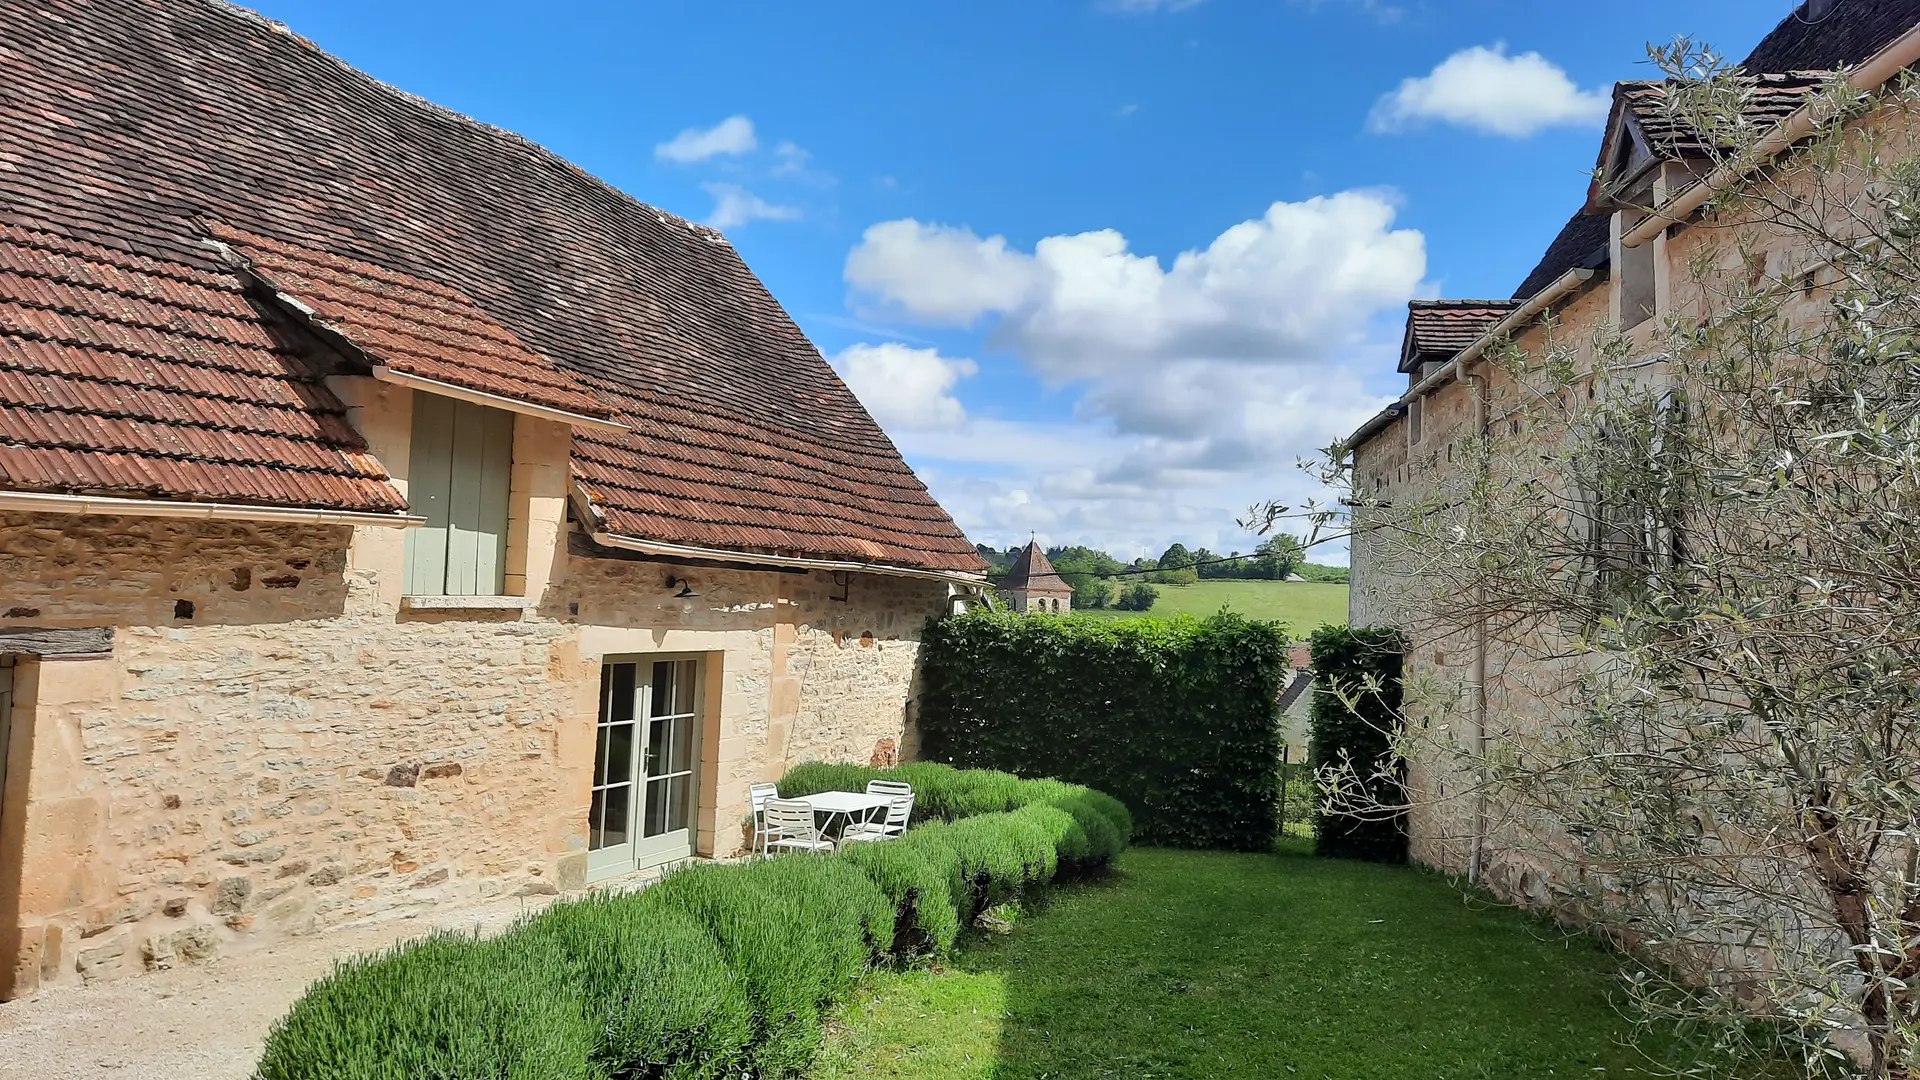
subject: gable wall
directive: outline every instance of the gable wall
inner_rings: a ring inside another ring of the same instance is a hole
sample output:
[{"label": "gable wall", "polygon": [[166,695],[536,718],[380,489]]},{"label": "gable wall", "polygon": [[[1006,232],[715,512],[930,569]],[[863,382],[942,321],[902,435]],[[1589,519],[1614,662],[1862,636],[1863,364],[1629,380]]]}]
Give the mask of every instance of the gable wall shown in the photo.
[{"label": "gable wall", "polygon": [[[1541,906],[1552,901],[1552,884],[1580,872],[1579,856],[1545,825],[1512,818],[1503,807],[1490,807],[1484,828],[1475,818],[1470,776],[1453,773],[1442,761],[1411,761],[1414,806],[1409,819],[1414,858],[1455,873],[1468,870],[1476,832],[1486,832],[1485,884],[1506,899]],[[1437,725],[1459,746],[1478,738],[1478,722],[1471,701],[1473,641],[1469,634],[1447,634],[1425,622],[1418,596],[1419,583],[1404,574],[1405,555],[1362,533],[1353,543],[1352,623],[1397,625],[1410,636],[1407,671],[1409,721]],[[1716,300],[1691,279],[1690,266],[1697,259],[1730,273],[1791,279],[1812,264],[1807,252],[1792,237],[1735,220],[1702,220],[1659,240],[1658,286],[1669,315],[1685,321],[1708,316]],[[1421,444],[1408,450],[1404,418],[1355,450],[1356,482],[1371,486],[1373,477],[1386,476],[1385,498],[1418,492],[1423,470],[1457,468],[1445,458],[1446,443],[1471,419],[1471,398],[1464,383],[1455,381],[1427,399]],[[1543,662],[1532,658],[1539,641],[1495,642],[1487,649],[1486,724],[1494,738],[1524,740],[1543,722],[1558,693],[1580,670],[1579,660]],[[1520,335],[1518,345],[1537,354],[1547,348],[1548,334],[1577,347],[1580,367],[1594,363],[1593,339],[1615,319],[1613,281],[1600,277],[1558,310],[1556,328],[1536,321]],[[1824,319],[1829,274],[1814,291],[1793,295],[1786,314],[1805,326]],[[1868,122],[1886,141],[1884,154],[1911,153],[1903,116],[1889,112]],[[1489,423],[1500,424],[1513,389],[1499,373],[1479,364],[1473,370],[1489,379]],[[1630,333],[1636,357],[1654,355],[1656,323],[1650,322]],[[1638,375],[1654,381],[1665,376],[1657,365]],[[1530,438],[1556,438],[1552,432],[1531,432]]]}]

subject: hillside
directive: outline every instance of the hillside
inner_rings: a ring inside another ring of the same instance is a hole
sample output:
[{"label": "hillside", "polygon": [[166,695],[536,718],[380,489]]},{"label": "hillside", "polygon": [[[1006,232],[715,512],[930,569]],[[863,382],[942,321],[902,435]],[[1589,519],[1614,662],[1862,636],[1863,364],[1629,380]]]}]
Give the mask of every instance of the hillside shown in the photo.
[{"label": "hillside", "polygon": [[1346,624],[1349,586],[1342,584],[1248,580],[1206,580],[1187,586],[1157,585],[1160,595],[1151,612],[1096,610],[1084,613],[1103,618],[1133,618],[1187,614],[1202,616],[1218,613],[1223,607],[1250,618],[1282,622],[1294,635],[1303,637],[1322,624]]}]

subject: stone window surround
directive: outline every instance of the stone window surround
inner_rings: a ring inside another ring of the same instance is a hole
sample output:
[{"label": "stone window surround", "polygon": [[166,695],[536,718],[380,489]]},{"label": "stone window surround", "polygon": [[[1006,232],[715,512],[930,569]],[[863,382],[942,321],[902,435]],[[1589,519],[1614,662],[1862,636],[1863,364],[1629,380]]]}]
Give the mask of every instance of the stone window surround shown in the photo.
[{"label": "stone window surround", "polygon": [[[563,578],[566,559],[564,539],[566,502],[571,482],[571,426],[525,414],[516,414],[514,426],[504,591],[500,596],[405,595],[405,530],[356,528],[350,555],[350,569],[378,574],[383,605],[390,611],[422,613],[497,612],[502,614],[535,608],[549,586]],[[329,387],[347,406],[347,420],[367,442],[369,452],[386,468],[395,486],[405,495],[411,458],[413,402],[425,391],[361,376],[335,376],[326,380]]]}]

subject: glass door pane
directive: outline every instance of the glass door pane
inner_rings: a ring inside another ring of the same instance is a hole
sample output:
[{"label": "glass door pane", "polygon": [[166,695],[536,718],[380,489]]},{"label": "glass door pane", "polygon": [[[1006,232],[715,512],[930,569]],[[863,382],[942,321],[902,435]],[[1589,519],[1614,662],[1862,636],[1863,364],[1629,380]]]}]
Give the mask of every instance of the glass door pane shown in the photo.
[{"label": "glass door pane", "polygon": [[639,774],[637,729],[643,714],[637,664],[626,663],[603,666],[595,768],[589,820],[589,872],[620,872],[632,867]]},{"label": "glass door pane", "polygon": [[653,662],[646,712],[647,737],[643,760],[645,772],[645,805],[641,822],[642,858],[684,858],[691,854],[696,764],[698,664],[694,659]]}]

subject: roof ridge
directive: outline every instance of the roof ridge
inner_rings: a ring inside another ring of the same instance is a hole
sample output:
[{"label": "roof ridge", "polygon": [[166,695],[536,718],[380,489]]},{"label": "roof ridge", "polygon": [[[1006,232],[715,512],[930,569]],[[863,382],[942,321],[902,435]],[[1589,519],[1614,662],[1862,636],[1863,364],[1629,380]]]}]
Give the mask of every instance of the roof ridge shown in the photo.
[{"label": "roof ridge", "polygon": [[1452,299],[1437,298],[1433,299],[1417,299],[1409,301],[1409,308],[1423,307],[1459,306],[1463,307],[1480,306],[1494,307],[1511,306],[1518,303],[1510,298],[1456,298]]},{"label": "roof ridge", "polygon": [[650,204],[597,176],[565,157],[524,135],[455,110],[380,79],[338,57],[284,23],[230,0],[191,0],[200,4],[260,25],[295,42],[379,91],[399,98],[437,115],[519,144],[587,179],[633,205],[680,224],[712,241],[732,246],[721,231]]}]

